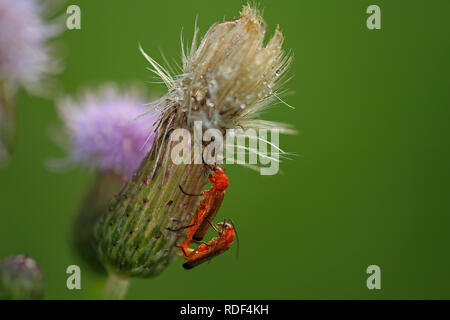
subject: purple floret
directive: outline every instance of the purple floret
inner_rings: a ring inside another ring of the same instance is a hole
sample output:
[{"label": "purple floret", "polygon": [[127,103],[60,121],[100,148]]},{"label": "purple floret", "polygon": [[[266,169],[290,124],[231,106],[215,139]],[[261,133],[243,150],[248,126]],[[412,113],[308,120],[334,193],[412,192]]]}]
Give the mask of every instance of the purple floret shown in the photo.
[{"label": "purple floret", "polygon": [[153,127],[159,115],[154,112],[149,114],[143,97],[134,92],[121,93],[115,87],[105,87],[96,93],[88,93],[81,96],[77,100],[67,99],[59,104],[59,110],[68,130],[71,144],[69,158],[70,162],[78,162],[87,167],[102,171],[113,171],[129,178],[135,171],[152,146],[155,136]]}]

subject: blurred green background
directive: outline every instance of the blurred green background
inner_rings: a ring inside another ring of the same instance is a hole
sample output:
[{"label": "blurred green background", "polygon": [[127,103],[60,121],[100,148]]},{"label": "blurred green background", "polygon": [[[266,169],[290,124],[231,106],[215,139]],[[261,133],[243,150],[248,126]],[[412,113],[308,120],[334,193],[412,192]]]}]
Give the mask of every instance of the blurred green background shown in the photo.
[{"label": "blurred green background", "polygon": [[[188,272],[181,268],[183,258],[178,258],[160,277],[132,281],[127,298],[138,299],[382,299],[402,298],[450,299],[449,115],[450,99],[449,80],[450,1],[361,1],[268,0],[259,2],[271,34],[278,23],[286,38],[285,47],[293,51],[295,58],[289,74],[295,76],[286,86],[296,93],[285,99],[295,110],[280,105],[264,116],[268,119],[292,123],[301,133],[296,136],[280,136],[281,147],[300,156],[281,164],[282,173],[275,176],[264,176],[235,165],[227,166],[230,187],[218,218],[233,217],[240,235],[240,258],[236,261],[233,249],[209,263]],[[47,275],[46,299],[92,298],[99,282],[69,249],[70,227],[82,198],[94,175],[79,168],[62,173],[49,173],[44,164],[48,158],[63,156],[63,151],[49,139],[49,128],[59,123],[52,101],[33,97],[21,92],[18,97],[20,108],[19,141],[10,166],[0,170],[0,257],[17,252],[27,253],[37,259]],[[66,70],[58,77],[64,93],[73,94],[80,88],[112,81],[123,83],[152,81],[152,74],[145,69],[148,64],[138,51],[138,42],[153,57],[162,62],[160,48],[170,60],[180,58],[180,30],[189,41],[197,14],[202,35],[213,22],[236,17],[245,1],[198,0],[194,1],[99,1],[73,1],[82,8],[82,30],[65,31],[59,42],[66,48]],[[82,290],[66,289],[66,267],[78,263],[82,270]],[[382,290],[368,290],[366,268],[373,263],[381,267]],[[381,30],[368,30],[366,9],[371,3],[381,6]],[[163,87],[146,84],[149,93],[162,94]]]}]

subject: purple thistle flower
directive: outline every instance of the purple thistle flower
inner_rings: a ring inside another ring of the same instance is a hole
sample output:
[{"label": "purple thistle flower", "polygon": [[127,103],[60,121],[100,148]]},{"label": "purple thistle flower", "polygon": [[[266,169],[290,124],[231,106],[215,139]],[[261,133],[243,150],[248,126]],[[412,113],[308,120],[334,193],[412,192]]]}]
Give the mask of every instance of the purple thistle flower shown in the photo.
[{"label": "purple thistle flower", "polygon": [[68,159],[69,163],[80,163],[86,167],[102,171],[111,171],[130,178],[152,146],[155,134],[153,126],[158,117],[157,113],[148,113],[148,108],[145,107],[145,98],[135,90],[120,93],[117,88],[111,85],[103,86],[97,93],[87,92],[79,96],[78,99],[66,98],[58,103],[58,109],[66,127],[70,140],[70,149]]},{"label": "purple thistle flower", "polygon": [[39,92],[42,88],[42,81],[50,74],[57,72],[60,67],[60,63],[51,56],[51,48],[48,44],[49,40],[59,34],[63,30],[63,25],[52,22],[45,21],[43,15],[47,13],[48,6],[48,2],[40,0],[0,0],[0,81],[5,80],[15,86],[21,85],[33,92]]}]

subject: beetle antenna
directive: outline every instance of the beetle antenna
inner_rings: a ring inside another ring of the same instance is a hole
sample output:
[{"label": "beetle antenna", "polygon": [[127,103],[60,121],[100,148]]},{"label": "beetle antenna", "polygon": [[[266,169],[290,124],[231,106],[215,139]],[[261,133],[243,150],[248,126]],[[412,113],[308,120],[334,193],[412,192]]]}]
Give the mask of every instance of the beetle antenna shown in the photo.
[{"label": "beetle antenna", "polygon": [[229,221],[229,222],[233,228],[236,236],[236,246],[237,244],[236,253],[236,257],[238,260],[239,256],[239,250],[240,248],[239,243],[239,239],[237,230],[234,223],[233,222],[231,218],[227,220]]},{"label": "beetle antenna", "polygon": [[182,193],[188,196],[202,196],[202,194],[191,194],[184,191],[181,185],[179,185],[179,187]]}]

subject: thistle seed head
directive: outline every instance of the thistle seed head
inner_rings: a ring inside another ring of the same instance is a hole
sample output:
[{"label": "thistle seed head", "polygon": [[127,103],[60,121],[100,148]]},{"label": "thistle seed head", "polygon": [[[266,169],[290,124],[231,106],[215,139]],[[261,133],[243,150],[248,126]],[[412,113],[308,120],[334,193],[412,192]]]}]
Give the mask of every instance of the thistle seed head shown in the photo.
[{"label": "thistle seed head", "polygon": [[193,43],[186,53],[182,45],[183,70],[181,74],[176,76],[170,75],[168,71],[156,62],[141,50],[144,55],[153,67],[153,71],[162,79],[169,89],[167,95],[151,104],[152,108],[161,111],[161,119],[167,119],[174,113],[183,114],[185,121],[184,127],[191,128],[194,121],[201,120],[205,129],[215,128],[223,131],[230,128],[266,128],[270,129],[277,128],[283,131],[288,131],[284,125],[267,121],[256,120],[260,113],[275,101],[281,101],[280,94],[280,81],[291,61],[291,56],[285,53],[282,47],[283,36],[278,27],[267,44],[263,44],[266,31],[266,24],[256,9],[248,5],[243,8],[238,19],[218,23],[213,25],[202,39],[199,45],[197,44],[198,30],[195,29]]}]

